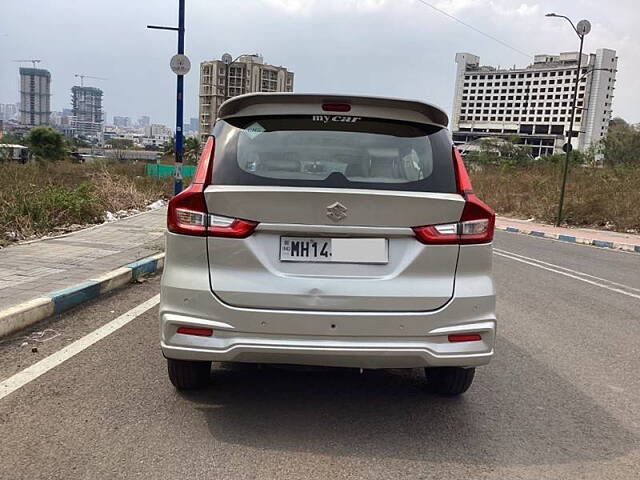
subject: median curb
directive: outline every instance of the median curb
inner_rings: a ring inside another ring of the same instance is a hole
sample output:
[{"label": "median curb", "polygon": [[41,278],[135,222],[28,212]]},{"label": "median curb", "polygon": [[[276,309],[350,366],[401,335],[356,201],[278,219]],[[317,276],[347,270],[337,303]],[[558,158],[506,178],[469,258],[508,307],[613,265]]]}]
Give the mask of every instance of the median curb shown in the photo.
[{"label": "median curb", "polygon": [[497,230],[528,235],[538,237],[545,238],[574,243],[604,248],[616,249],[634,253],[640,253],[640,245],[631,244],[593,239],[581,237],[577,237],[573,235],[560,234],[531,229],[524,229],[519,227],[505,226],[496,226]]},{"label": "median curb", "polygon": [[108,292],[121,287],[142,276],[163,270],[165,253],[163,252],[130,263],[114,270],[67,288],[49,293],[44,296],[36,298],[0,311],[0,337],[7,336],[17,331],[34,324],[54,314],[60,313],[85,302],[96,298]]}]

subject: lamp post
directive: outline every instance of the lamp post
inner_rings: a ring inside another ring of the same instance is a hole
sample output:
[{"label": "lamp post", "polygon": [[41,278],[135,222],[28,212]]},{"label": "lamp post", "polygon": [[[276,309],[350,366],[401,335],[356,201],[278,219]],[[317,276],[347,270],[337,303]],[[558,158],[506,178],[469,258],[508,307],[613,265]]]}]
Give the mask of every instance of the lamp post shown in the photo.
[{"label": "lamp post", "polygon": [[182,191],[183,183],[182,171],[183,159],[183,108],[184,86],[184,75],[189,72],[191,66],[188,57],[184,56],[185,12],[185,0],[178,0],[178,27],[172,27],[149,25],[146,28],[164,30],[177,31],[178,35],[177,54],[173,56],[170,62],[170,67],[177,77],[176,100],[176,123],[175,146],[175,170],[174,193],[176,195]]},{"label": "lamp post", "polygon": [[580,20],[576,26],[569,17],[548,12],[547,17],[553,17],[562,18],[568,21],[579,38],[580,42],[579,53],[577,65],[576,77],[573,94],[570,118],[570,123],[567,142],[563,148],[565,152],[565,160],[562,179],[558,209],[556,220],[556,226],[560,226],[562,219],[563,207],[570,155],[572,148],[573,129],[579,83],[581,79],[580,71],[582,64],[582,57],[584,37],[591,31],[591,23],[587,20]]}]

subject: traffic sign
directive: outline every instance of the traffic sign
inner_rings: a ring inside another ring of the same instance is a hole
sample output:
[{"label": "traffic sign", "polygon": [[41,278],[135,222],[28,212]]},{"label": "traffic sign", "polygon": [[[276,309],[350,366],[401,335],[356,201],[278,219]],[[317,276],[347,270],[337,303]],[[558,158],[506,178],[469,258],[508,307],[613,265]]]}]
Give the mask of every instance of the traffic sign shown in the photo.
[{"label": "traffic sign", "polygon": [[170,62],[170,66],[173,72],[177,75],[186,75],[190,71],[191,65],[190,61],[186,55],[182,54],[176,54],[171,58]]}]

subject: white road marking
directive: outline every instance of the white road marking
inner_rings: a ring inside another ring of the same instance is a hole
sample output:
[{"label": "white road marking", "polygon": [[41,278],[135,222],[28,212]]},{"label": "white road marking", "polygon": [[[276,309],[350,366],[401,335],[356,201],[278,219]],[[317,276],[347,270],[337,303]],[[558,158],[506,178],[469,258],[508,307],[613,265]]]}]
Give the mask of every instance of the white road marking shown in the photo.
[{"label": "white road marking", "polygon": [[494,252],[498,252],[504,254],[520,258],[559,269],[575,274],[604,282],[620,287],[640,293],[640,289],[636,288],[610,280],[575,270],[565,267],[550,263],[537,259],[529,257],[516,253],[494,248]]},{"label": "white road marking", "polygon": [[[628,296],[633,298],[640,299],[640,295],[618,288],[580,276],[581,275],[593,277],[585,273],[573,271],[575,273],[570,273],[563,267],[533,259],[533,261],[526,260],[512,255],[517,255],[510,252],[494,250],[495,255],[510,259],[548,271],[556,273],[605,289]],[[631,290],[636,290],[634,288],[621,284],[615,284]],[[615,283],[608,280],[601,279],[604,281],[611,283]],[[544,265],[553,265],[554,268],[549,267]]]},{"label": "white road marking", "polygon": [[96,343],[129,323],[150,309],[158,305],[161,296],[158,294],[146,301],[99,328],[31,366],[4,380],[0,384],[0,400],[10,394],[17,390]]}]

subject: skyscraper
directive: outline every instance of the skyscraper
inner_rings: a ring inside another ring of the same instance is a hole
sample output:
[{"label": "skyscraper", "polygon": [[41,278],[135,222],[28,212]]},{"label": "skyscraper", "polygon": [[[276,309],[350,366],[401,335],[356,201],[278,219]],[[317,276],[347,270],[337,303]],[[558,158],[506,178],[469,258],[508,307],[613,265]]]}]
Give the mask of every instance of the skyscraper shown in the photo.
[{"label": "skyscraper", "polygon": [[114,126],[118,127],[125,128],[131,127],[131,119],[130,117],[118,116],[114,116],[113,118],[113,122]]},{"label": "skyscraper", "polygon": [[50,90],[51,76],[49,71],[43,69],[33,68],[20,68],[20,96],[21,100],[20,105],[20,122],[24,125],[29,126],[48,125],[50,122]]},{"label": "skyscraper", "polygon": [[95,137],[102,131],[103,118],[102,103],[103,91],[94,87],[74,86],[72,90],[72,128],[76,136]]},{"label": "skyscraper", "polygon": [[150,118],[151,117],[144,115],[138,118],[137,125],[139,128],[144,128],[150,125]]},{"label": "skyscraper", "polygon": [[294,73],[289,71],[284,67],[265,64],[262,55],[244,55],[228,67],[220,60],[201,62],[200,68],[199,132],[201,136],[209,135],[217,117],[217,113],[220,106],[226,99],[242,94],[254,92],[293,92]]}]

